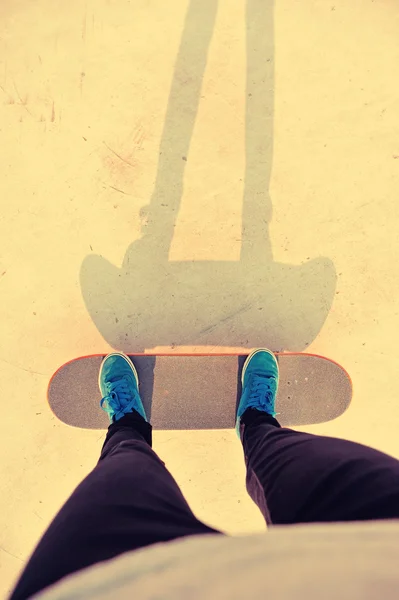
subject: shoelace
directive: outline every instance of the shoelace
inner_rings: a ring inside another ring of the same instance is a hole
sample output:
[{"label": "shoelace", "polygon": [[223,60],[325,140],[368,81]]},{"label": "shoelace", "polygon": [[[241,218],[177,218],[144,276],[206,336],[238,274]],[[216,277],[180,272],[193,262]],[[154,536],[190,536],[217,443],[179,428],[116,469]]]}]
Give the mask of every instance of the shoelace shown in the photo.
[{"label": "shoelace", "polygon": [[107,386],[109,393],[102,399],[100,404],[101,408],[111,416],[113,415],[117,418],[119,418],[131,410],[137,400],[132,395],[127,379],[123,378],[114,382],[109,382]]},{"label": "shoelace", "polygon": [[269,405],[272,404],[275,396],[277,387],[276,380],[274,377],[267,377],[256,375],[254,375],[250,385],[249,398],[249,403],[254,405],[254,407],[261,406],[265,408],[269,408]]}]

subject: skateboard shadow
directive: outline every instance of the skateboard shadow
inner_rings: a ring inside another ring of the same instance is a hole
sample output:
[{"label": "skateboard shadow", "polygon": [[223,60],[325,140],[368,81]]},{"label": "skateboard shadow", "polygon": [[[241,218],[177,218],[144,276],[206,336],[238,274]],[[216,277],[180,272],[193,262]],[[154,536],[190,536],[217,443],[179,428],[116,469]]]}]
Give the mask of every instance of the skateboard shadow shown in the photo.
[{"label": "skateboard shadow", "polygon": [[[177,430],[233,428],[235,424],[236,407],[241,395],[241,373],[245,356],[229,355],[186,356],[172,355],[132,356],[140,381],[140,394],[148,417],[155,429]],[[348,374],[337,364],[322,357],[303,354],[278,354],[280,381],[276,405],[278,419],[283,426],[307,425],[329,421],[341,415],[347,408],[351,400],[352,386]],[[103,356],[98,355],[74,360],[61,367],[52,378],[48,392],[49,403],[56,416],[66,424],[81,428],[104,429],[109,425],[108,416],[99,408],[100,394],[97,383],[99,370]]]},{"label": "skateboard shadow", "polygon": [[[317,257],[302,264],[293,265],[274,262],[268,228],[272,211],[268,188],[272,162],[274,73],[273,0],[247,0],[246,21],[247,76],[246,91],[246,159],[242,221],[242,245],[240,261],[169,261],[168,257],[182,195],[185,167],[199,104],[200,92],[217,10],[217,0],[190,0],[175,68],[160,147],[156,181],[150,203],[145,209],[148,219],[141,238],[130,245],[120,268],[99,255],[89,255],[84,259],[80,274],[82,294],[89,313],[99,331],[111,347],[127,352],[139,352],[156,347],[176,345],[189,346],[246,347],[267,346],[275,350],[301,351],[315,339],[326,319],[335,293],[336,275],[332,261],[325,257]],[[306,226],[306,219],[297,226]]]}]

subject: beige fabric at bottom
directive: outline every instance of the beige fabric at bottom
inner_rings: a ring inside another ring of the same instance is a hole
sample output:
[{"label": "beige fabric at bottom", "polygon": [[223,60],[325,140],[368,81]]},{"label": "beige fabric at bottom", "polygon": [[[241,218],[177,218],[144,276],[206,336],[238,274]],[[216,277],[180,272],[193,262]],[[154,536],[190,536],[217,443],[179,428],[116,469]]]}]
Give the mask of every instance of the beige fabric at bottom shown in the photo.
[{"label": "beige fabric at bottom", "polygon": [[152,546],[122,555],[112,560],[100,563],[64,579],[35,597],[41,600],[88,600],[94,598],[104,600],[130,600],[134,598],[142,600],[185,600],[238,599],[319,600],[338,599],[359,600],[379,598],[396,600],[399,596],[399,520],[343,524],[284,526],[271,527],[265,534],[237,537],[218,535],[195,536]]}]

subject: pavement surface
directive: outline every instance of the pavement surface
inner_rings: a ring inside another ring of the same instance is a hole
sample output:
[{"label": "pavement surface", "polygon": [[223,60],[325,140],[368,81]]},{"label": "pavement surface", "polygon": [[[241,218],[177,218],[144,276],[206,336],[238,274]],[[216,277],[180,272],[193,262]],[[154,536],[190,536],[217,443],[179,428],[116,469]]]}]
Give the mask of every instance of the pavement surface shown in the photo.
[{"label": "pavement surface", "polygon": [[[307,351],[329,356],[345,367],[352,377],[355,395],[347,411],[331,421],[300,426],[302,430],[359,441],[399,457],[396,337],[398,329],[399,129],[399,10],[396,2],[325,0],[242,0],[134,0],[70,0],[65,4],[44,0],[5,0],[0,6],[0,204],[0,293],[1,331],[0,367],[3,393],[0,445],[0,593],[6,594],[45,528],[74,488],[96,463],[105,431],[66,425],[49,409],[46,393],[51,374],[63,363],[80,355],[113,351],[216,352],[266,346],[274,350]],[[198,518],[231,534],[265,530],[261,515],[245,493],[242,451],[233,429],[155,430],[154,447],[172,471]]]}]

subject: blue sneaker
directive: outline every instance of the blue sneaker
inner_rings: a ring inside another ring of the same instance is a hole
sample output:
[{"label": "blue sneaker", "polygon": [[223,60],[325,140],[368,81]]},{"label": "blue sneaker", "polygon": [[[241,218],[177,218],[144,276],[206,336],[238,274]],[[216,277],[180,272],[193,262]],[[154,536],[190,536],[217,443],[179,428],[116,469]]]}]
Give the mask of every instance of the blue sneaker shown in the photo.
[{"label": "blue sneaker", "polygon": [[270,350],[264,349],[256,349],[247,358],[244,364],[242,372],[242,395],[238,406],[236,424],[236,432],[240,439],[240,427],[241,417],[248,408],[253,408],[266,413],[274,417],[276,415],[275,408],[275,401],[277,393],[279,378],[279,369],[277,360],[275,356]]},{"label": "blue sneaker", "polygon": [[115,352],[110,354],[105,357],[101,365],[99,376],[99,387],[103,397],[100,403],[101,408],[108,413],[111,423],[115,422],[134,409],[147,421],[147,417],[145,411],[138,389],[139,382],[136,368],[128,356],[122,353]]}]

